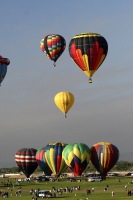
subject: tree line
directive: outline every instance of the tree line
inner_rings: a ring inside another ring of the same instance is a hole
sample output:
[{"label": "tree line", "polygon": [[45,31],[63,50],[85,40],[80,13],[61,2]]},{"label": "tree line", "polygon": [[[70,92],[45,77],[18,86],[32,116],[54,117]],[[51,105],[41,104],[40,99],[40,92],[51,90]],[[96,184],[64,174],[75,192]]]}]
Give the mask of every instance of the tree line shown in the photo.
[{"label": "tree line", "polygon": [[[119,171],[117,172],[122,171],[133,171],[133,161],[118,161],[114,167],[113,167],[111,171]],[[11,173],[20,173],[20,171],[19,167],[9,167],[7,168],[0,168],[0,174]],[[89,163],[87,167],[84,172],[86,173],[93,172],[97,171],[95,168],[92,163]],[[42,170],[38,167],[35,172],[41,172]],[[68,170],[67,168],[66,172],[70,172],[69,168]]]}]

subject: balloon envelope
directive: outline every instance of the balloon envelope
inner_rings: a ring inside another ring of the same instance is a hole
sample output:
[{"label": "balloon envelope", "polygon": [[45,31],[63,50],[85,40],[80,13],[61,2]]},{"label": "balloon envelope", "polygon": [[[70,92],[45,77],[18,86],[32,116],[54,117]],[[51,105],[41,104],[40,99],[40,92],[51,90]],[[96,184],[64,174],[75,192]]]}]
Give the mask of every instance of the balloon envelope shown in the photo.
[{"label": "balloon envelope", "polygon": [[55,63],[57,60],[61,55],[65,49],[66,45],[66,41],[65,40],[61,35],[55,34],[50,34],[46,36],[41,40],[40,45],[41,50],[42,50],[49,59],[54,61]]},{"label": "balloon envelope", "polygon": [[54,174],[58,176],[59,175],[67,169],[67,166],[65,162],[62,157],[62,152],[64,148],[66,145],[65,143],[55,142],[51,143],[49,143],[45,148],[45,157],[46,161],[50,168],[53,173]]},{"label": "balloon envelope", "polygon": [[70,109],[73,105],[74,103],[74,96],[71,92],[63,91],[64,92],[60,92],[55,95],[54,100],[54,101],[56,105],[65,115],[66,118],[66,114]]},{"label": "balloon envelope", "polygon": [[80,176],[87,166],[90,160],[90,151],[89,147],[85,144],[81,143],[76,143],[72,144],[68,144],[64,149],[63,152],[63,157],[67,165],[71,170],[74,174],[76,176]]},{"label": "balloon envelope", "polygon": [[15,160],[20,170],[25,174],[27,178],[31,176],[30,175],[34,172],[38,165],[37,161],[36,160],[36,154],[37,150],[33,148],[23,148],[17,151],[15,156]]},{"label": "balloon envelope", "polygon": [[3,58],[1,55],[0,58],[0,85],[1,83],[5,77],[7,72],[7,67],[10,63],[10,60],[7,58]]},{"label": "balloon envelope", "polygon": [[91,161],[94,166],[100,173],[103,178],[105,178],[107,174],[107,172],[111,170],[114,165],[115,165],[119,158],[119,152],[118,148],[114,145],[110,143],[106,142],[100,142],[96,144],[94,144],[91,148]]},{"label": "balloon envelope", "polygon": [[75,63],[89,78],[89,82],[92,82],[91,78],[93,75],[101,65],[103,62],[107,54],[108,50],[108,46],[107,42],[105,38],[99,34],[95,33],[81,33],[81,34],[74,36],[71,40],[69,44],[69,53],[72,59]]},{"label": "balloon envelope", "polygon": [[45,148],[46,147],[42,148],[41,148],[37,150],[36,157],[37,162],[42,171],[46,174],[45,175],[49,176],[53,173],[52,172],[47,163],[45,157],[45,149],[44,151]]}]

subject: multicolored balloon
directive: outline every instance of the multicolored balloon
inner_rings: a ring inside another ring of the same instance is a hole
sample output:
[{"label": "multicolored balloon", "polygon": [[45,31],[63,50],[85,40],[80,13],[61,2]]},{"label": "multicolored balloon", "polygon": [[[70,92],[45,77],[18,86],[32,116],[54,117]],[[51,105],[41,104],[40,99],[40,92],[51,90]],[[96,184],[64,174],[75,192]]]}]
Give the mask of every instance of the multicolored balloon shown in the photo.
[{"label": "multicolored balloon", "polygon": [[64,51],[66,46],[66,42],[64,38],[60,35],[56,34],[50,34],[46,36],[41,40],[40,45],[41,50],[44,52],[49,59],[54,61],[54,65],[55,67],[55,63],[57,60],[61,55]]},{"label": "multicolored balloon", "polygon": [[91,161],[94,166],[100,173],[103,178],[105,178],[107,174],[107,172],[109,172],[113,167],[115,165],[119,158],[119,152],[118,148],[114,145],[110,143],[106,142],[100,142],[96,144],[94,144],[91,148]]},{"label": "multicolored balloon", "polygon": [[53,173],[52,172],[47,163],[45,157],[45,149],[44,151],[45,148],[46,147],[42,148],[41,148],[37,150],[36,157],[37,162],[42,171],[46,174],[45,175],[49,176]]},{"label": "multicolored balloon", "polygon": [[73,105],[74,103],[74,96],[71,92],[63,91],[64,92],[60,92],[55,95],[54,100],[55,103],[58,108],[65,114],[65,118],[67,117],[66,115],[67,113]]},{"label": "multicolored balloon", "polygon": [[17,151],[15,156],[15,160],[20,170],[25,174],[28,179],[33,172],[34,172],[38,165],[37,161],[36,160],[36,154],[37,150],[33,148],[23,148]]},{"label": "multicolored balloon", "polygon": [[69,44],[69,53],[72,59],[76,64],[89,78],[89,83],[92,83],[92,79],[91,78],[93,75],[101,65],[105,59],[108,51],[108,46],[107,42],[105,38],[99,34],[95,33],[81,33],[81,34],[74,36],[71,40]]},{"label": "multicolored balloon", "polygon": [[5,77],[5,76],[7,72],[7,67],[10,63],[10,60],[7,58],[3,58],[1,55],[0,58],[0,85],[1,83]]},{"label": "multicolored balloon", "polygon": [[47,163],[49,167],[53,173],[54,175],[58,176],[62,173],[67,169],[67,166],[65,162],[62,157],[62,152],[66,145],[65,143],[55,142],[56,143],[52,142],[54,143],[49,143],[45,148],[45,158]]},{"label": "multicolored balloon", "polygon": [[86,168],[90,160],[90,151],[89,147],[85,144],[81,143],[75,143],[73,144],[69,144],[64,148],[63,153],[63,157],[66,163],[69,168],[74,174],[76,176],[81,176],[82,173]]}]

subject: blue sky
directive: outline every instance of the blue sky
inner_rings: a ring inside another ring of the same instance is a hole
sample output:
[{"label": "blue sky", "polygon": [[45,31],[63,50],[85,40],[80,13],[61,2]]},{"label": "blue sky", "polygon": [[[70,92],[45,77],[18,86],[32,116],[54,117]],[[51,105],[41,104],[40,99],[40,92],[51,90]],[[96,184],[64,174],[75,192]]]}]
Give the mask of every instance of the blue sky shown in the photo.
[{"label": "blue sky", "polygon": [[[133,72],[133,64],[132,60],[133,54],[133,42],[132,38],[133,28],[132,24],[133,14],[132,10],[133,4],[133,0],[118,0],[114,1],[100,0],[92,1],[88,0],[80,1],[74,0],[60,1],[52,1],[41,0],[37,1],[25,0],[21,1],[15,0],[6,0],[1,2],[1,6],[0,17],[1,21],[0,42],[0,55],[9,58],[11,62],[8,68],[7,74],[1,86],[0,105],[0,133],[1,137],[0,142],[0,163],[2,167],[12,162],[15,166],[14,158],[16,151],[23,147],[33,147],[37,149],[46,145],[50,142],[59,141],[67,143],[74,142],[80,142],[85,143],[90,147],[94,144],[101,141],[106,141],[112,143],[118,147],[120,154],[133,152],[132,146],[133,136],[132,132],[133,128],[132,120],[133,116],[132,100],[133,98],[133,80],[132,76]],[[87,76],[73,63],[69,56],[68,47],[70,41],[73,36],[83,32],[91,32],[98,33],[105,37],[108,43],[108,54],[104,62],[97,72],[93,75],[93,83],[89,85]],[[55,69],[53,66],[53,62],[48,59],[42,52],[40,48],[40,42],[43,37],[49,33],[61,34],[66,40],[66,48],[63,54],[58,60]],[[53,100],[56,93],[66,90],[72,92],[75,97],[75,102],[73,107],[68,113],[67,119],[65,119],[63,113],[61,113],[55,105]]]}]

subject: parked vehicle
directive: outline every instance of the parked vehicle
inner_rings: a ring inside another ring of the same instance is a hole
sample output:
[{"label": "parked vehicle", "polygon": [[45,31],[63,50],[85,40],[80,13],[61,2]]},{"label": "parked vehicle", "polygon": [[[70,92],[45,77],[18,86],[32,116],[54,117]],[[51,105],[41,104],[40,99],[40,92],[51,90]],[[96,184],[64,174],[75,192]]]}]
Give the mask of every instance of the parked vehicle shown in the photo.
[{"label": "parked vehicle", "polygon": [[118,176],[120,174],[116,173],[111,172],[113,173],[110,172],[106,174],[108,175],[106,176]]},{"label": "parked vehicle", "polygon": [[1,174],[0,177],[1,178],[5,178],[6,177],[5,174]]},{"label": "parked vehicle", "polygon": [[44,176],[39,176],[37,177],[33,180],[37,180],[39,182],[45,181],[49,181],[49,178]]},{"label": "parked vehicle", "polygon": [[88,180],[90,182],[98,182],[102,181],[102,178],[98,177],[89,177]]},{"label": "parked vehicle", "polygon": [[48,190],[40,190],[37,195],[38,197],[45,198],[53,198],[54,197],[50,191]]}]

